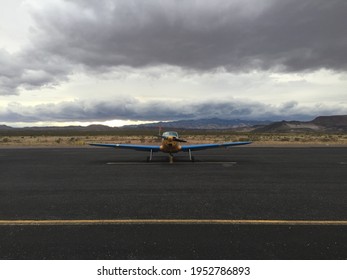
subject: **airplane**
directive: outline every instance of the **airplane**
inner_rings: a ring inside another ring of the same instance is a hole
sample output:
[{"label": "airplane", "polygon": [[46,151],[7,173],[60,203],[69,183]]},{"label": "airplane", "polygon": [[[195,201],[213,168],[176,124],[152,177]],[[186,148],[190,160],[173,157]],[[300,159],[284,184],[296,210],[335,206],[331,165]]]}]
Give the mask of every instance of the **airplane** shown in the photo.
[{"label": "airplane", "polygon": [[151,154],[147,157],[147,162],[152,161],[153,157],[153,152],[163,152],[169,154],[169,162],[173,164],[173,154],[180,152],[188,152],[190,161],[194,163],[195,159],[192,155],[193,151],[224,147],[243,145],[251,144],[252,142],[248,141],[240,142],[228,142],[216,144],[205,144],[183,145],[179,143],[184,143],[188,141],[179,138],[178,133],[174,131],[168,131],[160,135],[160,131],[158,137],[162,138],[162,142],[160,146],[147,145],[125,144],[114,144],[92,143],[88,145],[95,146],[108,147],[113,148],[126,149],[130,149],[140,151],[147,151]]}]

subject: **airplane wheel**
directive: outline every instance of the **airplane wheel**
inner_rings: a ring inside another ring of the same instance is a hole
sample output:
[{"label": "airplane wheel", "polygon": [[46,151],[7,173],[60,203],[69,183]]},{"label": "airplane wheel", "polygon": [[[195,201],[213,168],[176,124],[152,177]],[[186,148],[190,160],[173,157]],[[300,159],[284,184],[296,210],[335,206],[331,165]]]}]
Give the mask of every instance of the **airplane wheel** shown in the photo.
[{"label": "airplane wheel", "polygon": [[146,160],[148,162],[150,162],[150,157],[148,156]]},{"label": "airplane wheel", "polygon": [[195,157],[193,155],[191,158],[192,163],[193,162],[195,162]]}]

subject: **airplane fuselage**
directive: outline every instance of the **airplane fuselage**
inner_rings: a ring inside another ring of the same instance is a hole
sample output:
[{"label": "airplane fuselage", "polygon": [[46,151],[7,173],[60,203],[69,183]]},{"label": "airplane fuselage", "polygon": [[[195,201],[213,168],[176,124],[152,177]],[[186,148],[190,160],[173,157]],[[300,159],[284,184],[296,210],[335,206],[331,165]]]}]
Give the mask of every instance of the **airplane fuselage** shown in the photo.
[{"label": "airplane fuselage", "polygon": [[176,132],[164,132],[163,135],[163,139],[160,148],[161,151],[167,153],[176,153],[180,151],[181,150],[181,146],[178,141],[175,140],[178,139],[178,133]]},{"label": "airplane fuselage", "polygon": [[160,149],[162,152],[169,153],[176,153],[180,151],[181,149],[181,145],[178,145],[180,144],[169,137],[168,139],[163,139],[162,144],[161,143]]}]

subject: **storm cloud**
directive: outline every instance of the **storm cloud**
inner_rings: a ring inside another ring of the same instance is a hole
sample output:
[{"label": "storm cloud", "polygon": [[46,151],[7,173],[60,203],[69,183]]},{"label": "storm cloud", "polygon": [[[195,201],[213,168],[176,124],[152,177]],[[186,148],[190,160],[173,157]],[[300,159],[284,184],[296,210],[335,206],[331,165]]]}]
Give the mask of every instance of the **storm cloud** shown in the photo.
[{"label": "storm cloud", "polygon": [[30,43],[17,53],[10,54],[0,50],[0,95],[18,94],[19,88],[32,89],[55,85],[67,80],[72,73],[84,70],[100,73],[107,72],[116,67],[123,66],[142,68],[158,65],[171,65],[199,72],[211,71],[220,68],[230,72],[266,71],[283,72],[297,72],[314,71],[322,68],[337,71],[347,71],[347,44],[345,27],[347,26],[347,2],[343,0],[271,0],[267,1],[249,0],[238,1],[234,0],[199,1],[181,0],[157,1],[126,0],[74,1],[62,0],[40,1],[40,5],[34,5],[37,1],[31,0],[27,6],[34,22],[31,28]]},{"label": "storm cloud", "polygon": [[62,81],[66,81],[72,70],[72,66],[62,57],[56,55],[35,49],[28,49],[23,52],[15,54],[11,54],[3,50],[0,50],[0,95],[12,95],[19,94],[19,89],[22,88],[30,90],[31,89],[40,88],[46,86],[52,86],[60,84]]},{"label": "storm cloud", "polygon": [[164,1],[117,0],[119,1],[102,0],[100,1],[67,1],[63,4],[47,5],[45,12],[32,10],[38,28],[35,41],[40,43],[47,52],[90,67],[109,67],[123,65],[138,67],[161,64],[165,64],[200,70],[208,70],[222,66],[230,71],[248,71],[255,68],[264,70],[277,69],[284,71],[303,71],[324,68],[338,70],[347,70],[347,45],[345,28],[347,24],[347,3],[343,0],[326,1],[322,0],[278,0],[262,1],[254,0],[232,1],[228,0],[206,1],[184,1],[180,0]]},{"label": "storm cloud", "polygon": [[165,120],[197,119],[204,118],[239,119],[256,119],[279,120],[284,117],[287,119],[297,119],[310,120],[320,112],[326,115],[335,114],[340,114],[344,111],[344,107],[330,107],[327,105],[317,104],[312,108],[301,106],[296,101],[286,102],[277,106],[265,103],[234,99],[215,101],[211,100],[196,102],[187,102],[179,101],[175,102],[157,101],[153,101],[143,102],[135,98],[130,98],[124,97],[106,102],[97,100],[78,100],[67,102],[62,102],[55,104],[43,104],[35,106],[25,106],[19,103],[10,103],[6,108],[0,109],[0,118],[5,121],[12,122],[30,123],[39,122],[65,122],[78,121],[82,122],[95,121],[101,122],[113,119],[150,121]]}]

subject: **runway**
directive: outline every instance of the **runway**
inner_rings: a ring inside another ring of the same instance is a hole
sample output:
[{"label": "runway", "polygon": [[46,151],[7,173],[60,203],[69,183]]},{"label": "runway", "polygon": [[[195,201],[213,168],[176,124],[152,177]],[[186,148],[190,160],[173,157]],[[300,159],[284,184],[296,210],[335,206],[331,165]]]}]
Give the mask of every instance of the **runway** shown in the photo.
[{"label": "runway", "polygon": [[152,163],[145,162],[147,153],[101,148],[88,148],[0,149],[0,259],[347,259],[347,148],[258,148],[250,146],[195,152],[196,162],[190,163],[186,154],[179,154],[171,165],[164,154],[156,154]]}]

